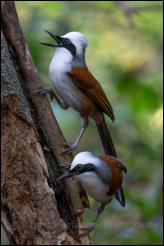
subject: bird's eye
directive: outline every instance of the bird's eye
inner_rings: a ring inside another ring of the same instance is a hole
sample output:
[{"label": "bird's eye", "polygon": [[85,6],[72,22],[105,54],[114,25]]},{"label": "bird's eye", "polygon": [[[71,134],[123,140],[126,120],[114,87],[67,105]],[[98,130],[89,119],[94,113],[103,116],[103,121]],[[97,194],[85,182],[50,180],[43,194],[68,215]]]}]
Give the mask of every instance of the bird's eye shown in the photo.
[{"label": "bird's eye", "polygon": [[64,42],[65,40],[65,43],[71,43],[71,41],[67,38],[65,38]]},{"label": "bird's eye", "polygon": [[76,167],[77,169],[78,167],[78,169],[82,167],[82,164],[78,164]]}]

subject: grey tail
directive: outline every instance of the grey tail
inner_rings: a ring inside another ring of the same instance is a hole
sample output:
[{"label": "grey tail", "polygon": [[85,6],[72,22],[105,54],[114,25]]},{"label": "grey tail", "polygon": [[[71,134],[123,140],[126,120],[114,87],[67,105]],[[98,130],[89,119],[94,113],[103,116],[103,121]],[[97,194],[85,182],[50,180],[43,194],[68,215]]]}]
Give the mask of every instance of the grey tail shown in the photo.
[{"label": "grey tail", "polygon": [[104,118],[103,121],[101,124],[96,124],[98,129],[98,130],[101,140],[104,150],[104,151],[106,155],[110,155],[116,157],[117,157],[117,156],[114,146],[109,130],[107,127],[105,120]]},{"label": "grey tail", "polygon": [[125,199],[124,192],[122,187],[121,187],[116,191],[115,196],[116,198],[120,203],[124,208],[125,206]]}]

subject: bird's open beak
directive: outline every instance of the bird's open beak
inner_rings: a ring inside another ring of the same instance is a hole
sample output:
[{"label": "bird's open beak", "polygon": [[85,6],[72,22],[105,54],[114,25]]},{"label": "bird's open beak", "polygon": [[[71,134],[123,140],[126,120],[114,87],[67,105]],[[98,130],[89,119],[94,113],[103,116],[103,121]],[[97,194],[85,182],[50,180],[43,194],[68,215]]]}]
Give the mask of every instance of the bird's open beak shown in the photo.
[{"label": "bird's open beak", "polygon": [[54,47],[52,48],[57,47],[63,47],[62,38],[63,40],[63,38],[54,34],[47,30],[45,30],[54,40],[55,38],[55,40],[58,44],[58,45],[46,43],[42,43],[42,42],[39,44],[45,45],[50,47]]},{"label": "bird's open beak", "polygon": [[75,175],[77,173],[70,172],[70,171],[62,175],[58,178],[58,181],[66,179]]}]

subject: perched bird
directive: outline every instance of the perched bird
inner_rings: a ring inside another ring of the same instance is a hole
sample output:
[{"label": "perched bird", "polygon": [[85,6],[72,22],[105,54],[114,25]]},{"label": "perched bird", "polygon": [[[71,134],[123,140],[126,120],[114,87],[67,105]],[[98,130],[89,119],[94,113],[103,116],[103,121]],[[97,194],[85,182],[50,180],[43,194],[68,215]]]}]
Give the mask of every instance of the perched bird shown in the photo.
[{"label": "perched bird", "polygon": [[114,122],[114,116],[112,107],[109,102],[102,88],[97,80],[93,76],[89,71],[86,65],[85,58],[85,51],[87,46],[87,42],[86,37],[82,34],[78,32],[71,32],[66,34],[62,36],[58,36],[54,34],[49,31],[45,30],[52,38],[56,40],[58,44],[41,43],[41,44],[55,48],[55,53],[50,64],[49,70],[50,78],[54,88],[58,95],[58,97],[55,93],[51,88],[44,88],[34,91],[34,93],[39,93],[43,94],[48,92],[52,97],[56,99],[59,105],[64,109],[71,107],[79,113],[81,117],[82,128],[78,137],[74,144],[63,152],[72,153],[79,143],[80,139],[88,125],[88,116],[95,121],[99,132],[104,149],[106,154],[116,156],[115,150],[110,133],[105,122],[103,113],[107,114]]},{"label": "perched bird", "polygon": [[104,209],[107,204],[110,203],[114,195],[123,207],[125,206],[125,200],[122,185],[123,178],[122,171],[127,172],[125,165],[118,159],[112,156],[107,155],[103,155],[95,156],[89,152],[81,152],[76,155],[73,160],[69,171],[58,178],[58,180],[62,180],[70,177],[75,176],[76,178],[81,184],[84,190],[93,198],[97,201],[100,202],[100,206],[98,207],[97,214],[93,224],[90,224],[89,228],[82,234],[79,236],[87,234],[93,230],[97,220],[100,214]]}]

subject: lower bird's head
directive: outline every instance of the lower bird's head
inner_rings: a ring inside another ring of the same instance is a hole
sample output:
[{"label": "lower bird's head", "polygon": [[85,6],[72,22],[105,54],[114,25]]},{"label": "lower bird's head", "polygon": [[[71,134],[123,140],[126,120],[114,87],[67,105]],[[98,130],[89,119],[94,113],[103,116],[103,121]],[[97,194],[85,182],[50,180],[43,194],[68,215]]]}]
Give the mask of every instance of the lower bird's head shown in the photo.
[{"label": "lower bird's head", "polygon": [[84,176],[85,177],[89,177],[88,178],[96,174],[98,178],[99,177],[102,178],[105,182],[109,180],[111,176],[110,170],[109,169],[107,165],[101,160],[90,152],[86,152],[81,152],[76,155],[73,160],[71,166],[70,170],[66,173],[59,177],[59,180],[62,180],[76,175],[79,180],[83,181]]},{"label": "lower bird's head", "polygon": [[79,175],[86,172],[90,172],[95,170],[95,168],[94,164],[88,163],[86,164],[77,164],[74,168],[70,169],[67,173],[64,174],[59,177],[58,180],[63,180],[76,175]]},{"label": "lower bird's head", "polygon": [[96,168],[94,161],[93,156],[90,152],[79,152],[74,158],[72,162],[71,167],[69,171],[58,178],[58,180],[62,180],[76,175],[77,176],[81,174],[82,174],[90,172],[95,172]]},{"label": "lower bird's head", "polygon": [[58,44],[40,43],[41,44],[51,47],[56,48],[65,48],[70,51],[73,56],[78,55],[82,55],[82,52],[83,54],[87,45],[87,41],[84,35],[78,32],[71,32],[66,34],[62,36],[58,36],[58,35],[52,33],[52,32],[45,30],[57,43]]}]

